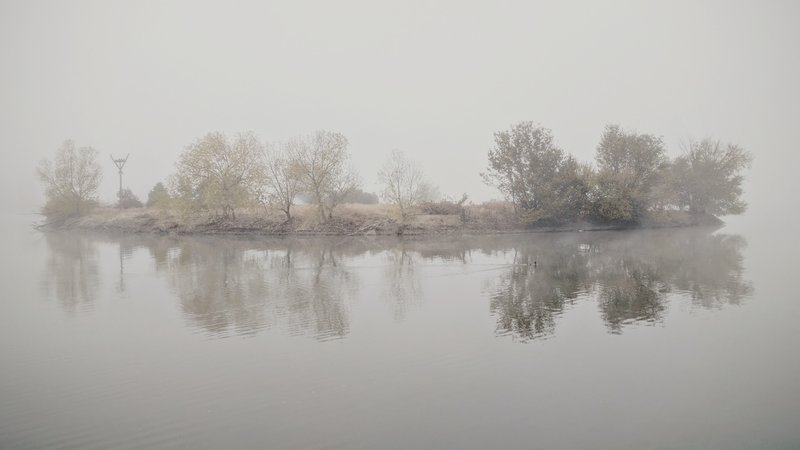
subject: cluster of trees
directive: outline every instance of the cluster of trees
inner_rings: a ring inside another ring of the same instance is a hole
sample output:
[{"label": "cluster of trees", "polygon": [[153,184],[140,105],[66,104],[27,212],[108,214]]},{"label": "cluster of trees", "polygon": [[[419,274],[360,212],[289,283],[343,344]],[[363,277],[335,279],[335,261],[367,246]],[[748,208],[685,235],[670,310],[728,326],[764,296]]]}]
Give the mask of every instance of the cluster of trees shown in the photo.
[{"label": "cluster of trees", "polygon": [[[360,187],[360,179],[350,163],[347,140],[342,134],[328,131],[318,131],[309,137],[293,139],[287,142],[267,145],[261,143],[252,132],[241,133],[231,140],[221,133],[210,133],[188,146],[180,156],[176,166],[177,171],[170,179],[167,194],[174,205],[186,211],[214,211],[226,218],[235,218],[236,209],[257,204],[282,211],[288,220],[292,220],[292,209],[298,196],[305,194],[316,206],[320,220],[332,219],[334,209]],[[156,203],[163,194],[163,188],[155,189],[150,195]]]},{"label": "cluster of trees", "polygon": [[[307,137],[298,137],[285,142],[264,145],[252,132],[239,133],[232,139],[221,133],[209,133],[187,146],[178,159],[175,172],[166,183],[157,183],[149,193],[147,207],[175,208],[185,212],[209,211],[226,218],[235,218],[236,209],[261,205],[267,210],[280,210],[290,222],[295,202],[301,199],[314,204],[320,220],[331,220],[337,206],[345,202],[378,203],[378,196],[360,190],[360,178],[350,161],[347,138],[342,133],[320,130]],[[77,216],[87,212],[97,204],[97,191],[103,173],[97,161],[97,150],[86,148],[76,149],[72,141],[67,141],[56,153],[55,160],[43,160],[38,171],[45,188],[48,200],[43,212],[52,217]],[[383,200],[396,206],[400,216],[406,219],[421,202],[432,199],[435,191],[424,179],[421,168],[396,150],[378,175],[384,186]],[[138,198],[128,189],[123,189],[117,205],[122,208],[143,206]]]},{"label": "cluster of trees", "polygon": [[751,163],[751,155],[738,146],[708,139],[690,143],[684,154],[673,159],[668,158],[662,138],[649,134],[640,134],[612,124],[606,127],[596,150],[596,166],[580,163],[556,145],[551,130],[528,122],[522,122],[506,130],[495,133],[494,146],[489,152],[489,168],[482,176],[486,182],[497,187],[512,204],[518,216],[528,223],[557,223],[580,219],[608,222],[637,222],[653,211],[670,209],[718,215],[739,214],[747,207],[741,198],[742,171]]},{"label": "cluster of trees", "polygon": [[[298,199],[304,199],[315,206],[320,220],[331,220],[336,207],[347,202],[378,203],[377,196],[360,190],[360,178],[351,164],[347,138],[340,133],[321,130],[307,137],[297,137],[286,142],[264,145],[251,133],[242,133],[230,141],[221,133],[208,134],[191,145],[182,153],[177,164],[177,171],[170,180],[168,189],[157,185],[150,195],[150,204],[177,204],[180,208],[193,211],[204,210],[220,211],[223,217],[234,217],[237,208],[260,204],[266,209],[277,209],[284,213],[287,221],[292,220],[292,209]],[[436,191],[425,180],[420,167],[406,158],[401,152],[394,151],[378,175],[384,187],[383,200],[395,206],[403,220],[422,202],[431,199]]]},{"label": "cluster of trees", "polygon": [[[512,204],[518,219],[529,224],[561,223],[578,220],[636,223],[652,212],[671,209],[718,215],[742,213],[747,205],[741,200],[743,176],[742,171],[750,165],[751,156],[739,146],[708,139],[691,143],[682,155],[670,160],[661,137],[625,130],[615,124],[607,126],[596,149],[595,165],[581,163],[558,147],[550,130],[529,122],[523,122],[495,134],[487,172],[482,175],[486,182],[497,187]],[[347,139],[342,133],[320,130],[308,136],[295,138],[285,142],[264,144],[251,132],[239,133],[232,139],[221,133],[209,133],[186,147],[179,157],[175,172],[166,183],[157,183],[148,195],[147,206],[178,209],[187,212],[209,211],[226,218],[235,218],[237,209],[260,205],[267,210],[280,210],[290,222],[295,204],[300,198],[314,205],[320,220],[331,220],[337,206],[347,202],[377,203],[377,197],[360,190],[360,178],[351,164]],[[38,174],[45,187],[47,202],[43,211],[50,217],[67,217],[84,214],[97,204],[97,191],[102,175],[96,151],[90,147],[76,148],[72,141],[66,141],[58,151],[54,160],[43,160],[38,169]],[[398,151],[394,151],[379,172],[383,200],[395,207],[401,219],[405,220],[438,195],[436,188],[427,182],[420,166]],[[138,207],[143,203],[127,188],[119,196],[118,207]]]}]

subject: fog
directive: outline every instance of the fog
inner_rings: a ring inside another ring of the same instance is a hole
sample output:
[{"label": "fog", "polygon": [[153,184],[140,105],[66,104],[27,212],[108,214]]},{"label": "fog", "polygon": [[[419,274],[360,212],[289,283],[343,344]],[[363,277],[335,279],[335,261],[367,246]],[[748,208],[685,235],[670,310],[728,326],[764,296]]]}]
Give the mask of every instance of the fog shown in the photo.
[{"label": "fog", "polygon": [[0,203],[4,210],[36,211],[43,198],[33,171],[38,161],[52,153],[66,138],[98,149],[106,165],[100,199],[113,201],[118,181],[108,154],[130,155],[124,183],[141,198],[174,170],[174,161],[185,146],[209,131],[235,132],[253,129],[263,141],[281,140],[322,128],[344,133],[366,191],[378,191],[376,172],[394,148],[419,161],[443,194],[457,196],[466,191],[475,202],[501,196],[480,180],[494,132],[522,120],[532,120],[552,129],[560,146],[583,161],[591,161],[605,123],[663,136],[673,156],[687,140],[709,136],[740,144],[754,154],[754,164],[744,189],[751,208],[745,217],[758,220],[784,213],[798,218],[795,199],[784,194],[798,191],[796,122],[800,116],[800,4],[789,1],[757,2],[485,2],[477,4],[455,1],[429,2],[246,2],[6,2],[0,5],[0,117]]}]

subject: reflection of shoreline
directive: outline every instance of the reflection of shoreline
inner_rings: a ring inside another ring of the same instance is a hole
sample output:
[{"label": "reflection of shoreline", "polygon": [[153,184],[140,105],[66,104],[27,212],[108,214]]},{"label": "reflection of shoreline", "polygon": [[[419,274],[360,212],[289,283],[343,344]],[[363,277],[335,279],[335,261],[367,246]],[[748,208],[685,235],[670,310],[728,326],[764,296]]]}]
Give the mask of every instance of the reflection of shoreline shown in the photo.
[{"label": "reflection of shoreline", "polygon": [[[244,334],[274,326],[277,319],[284,320],[292,334],[312,334],[321,339],[344,336],[348,333],[349,323],[344,300],[355,288],[355,278],[337,263],[337,256],[331,247],[321,246],[297,250],[291,245],[281,249],[259,247],[253,248],[244,241],[227,241],[223,246],[212,240],[178,240],[170,251],[165,265],[170,287],[174,290],[187,319],[213,334],[231,333]],[[312,270],[297,270],[304,266]]]},{"label": "reflection of shoreline", "polygon": [[515,264],[488,289],[493,313],[497,318],[497,331],[501,334],[509,334],[520,340],[528,340],[554,333],[556,319],[563,311],[565,306],[583,293],[597,299],[601,317],[611,333],[620,333],[626,324],[638,322],[655,323],[662,320],[667,307],[667,295],[674,292],[686,295],[695,305],[707,308],[725,304],[738,304],[753,291],[750,284],[742,279],[743,271],[741,252],[746,243],[741,236],[682,231],[678,232],[645,232],[621,235],[613,233],[563,236],[553,240],[532,242],[515,249]]},{"label": "reflection of shoreline", "polygon": [[489,298],[489,311],[496,319],[497,333],[525,341],[555,333],[558,316],[582,295],[597,299],[602,318],[611,333],[620,333],[628,322],[661,322],[666,310],[668,293],[680,293],[702,308],[738,303],[753,290],[743,278],[741,250],[747,243],[739,236],[716,234],[700,229],[628,231],[624,232],[556,233],[542,236],[474,236],[460,239],[406,238],[284,238],[113,236],[47,233],[49,256],[46,272],[58,300],[68,312],[93,301],[99,281],[96,245],[102,243],[120,246],[120,277],[118,290],[124,290],[125,273],[121,264],[138,249],[147,249],[157,272],[163,274],[187,321],[212,335],[251,334],[265,328],[282,327],[290,334],[311,335],[321,340],[346,336],[350,330],[349,302],[358,295],[361,274],[347,263],[354,258],[378,258],[374,264],[385,265],[382,275],[383,294],[395,318],[402,321],[410,306],[420,303],[425,294],[416,267],[421,263],[436,261],[464,265],[489,257],[502,271],[483,291]]}]

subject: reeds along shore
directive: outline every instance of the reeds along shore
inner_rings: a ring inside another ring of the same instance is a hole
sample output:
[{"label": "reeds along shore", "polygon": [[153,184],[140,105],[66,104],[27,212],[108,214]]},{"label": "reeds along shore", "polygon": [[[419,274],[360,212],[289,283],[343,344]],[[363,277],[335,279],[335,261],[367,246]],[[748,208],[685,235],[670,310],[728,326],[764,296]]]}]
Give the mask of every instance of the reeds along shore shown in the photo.
[{"label": "reeds along shore", "polygon": [[413,235],[436,234],[491,234],[558,231],[578,231],[699,226],[720,226],[723,221],[709,214],[693,214],[683,211],[662,211],[652,213],[638,224],[622,223],[595,223],[584,221],[554,225],[525,226],[516,220],[511,206],[500,201],[476,205],[466,205],[456,214],[417,214],[402,220],[389,205],[344,204],[332,218],[324,221],[319,220],[314,205],[298,205],[291,221],[287,221],[280,212],[265,213],[263,209],[237,211],[236,219],[207,214],[183,215],[171,210],[155,208],[137,208],[125,209],[99,208],[84,216],[47,222],[41,225],[40,229],[99,231],[130,233],[187,234],[313,235]]}]

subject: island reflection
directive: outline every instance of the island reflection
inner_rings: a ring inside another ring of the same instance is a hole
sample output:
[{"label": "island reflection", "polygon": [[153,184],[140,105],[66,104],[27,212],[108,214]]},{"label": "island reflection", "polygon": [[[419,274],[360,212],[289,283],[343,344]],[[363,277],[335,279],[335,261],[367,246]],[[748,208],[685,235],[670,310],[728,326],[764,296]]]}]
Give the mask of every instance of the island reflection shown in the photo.
[{"label": "island reflection", "polygon": [[[587,300],[597,302],[600,316],[611,333],[621,333],[628,324],[661,322],[673,295],[689,299],[697,307],[710,308],[739,303],[753,293],[750,283],[743,278],[742,250],[746,244],[743,237],[697,229],[620,232],[564,233],[436,239],[346,238],[266,238],[125,236],[119,237],[50,233],[45,237],[49,252],[44,284],[65,311],[73,312],[95,301],[101,277],[98,267],[119,264],[119,279],[112,282],[118,292],[124,292],[126,286],[124,264],[137,251],[144,248],[158,275],[163,277],[188,324],[212,336],[246,335],[277,326],[292,335],[307,335],[323,340],[346,337],[351,330],[349,307],[359,298],[363,278],[380,287],[365,296],[372,301],[381,296],[394,319],[403,321],[410,308],[421,305],[426,297],[423,271],[429,267],[470,266],[480,256],[482,265],[489,265],[483,290],[472,295],[488,298],[488,312],[496,319],[496,335],[508,335],[523,342],[555,334],[558,319],[572,303]],[[118,248],[118,263],[96,248],[103,245]]]},{"label": "island reflection", "polygon": [[620,333],[626,324],[641,322],[655,323],[663,318],[670,294],[686,296],[697,306],[709,308],[727,304],[739,304],[743,298],[752,294],[751,284],[743,279],[742,250],[747,242],[739,235],[713,234],[705,230],[664,230],[656,231],[562,234],[548,240],[531,240],[514,248],[512,266],[490,286],[491,311],[497,318],[497,331],[524,341],[553,334],[557,317],[581,295],[597,300],[601,317],[611,333]]}]

